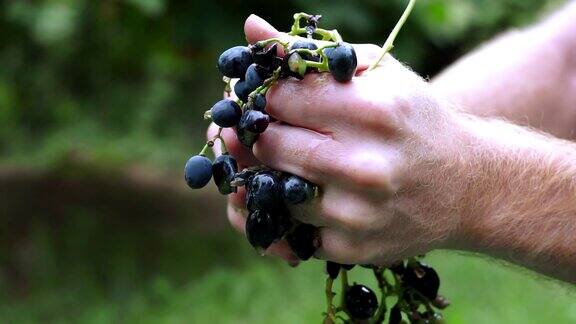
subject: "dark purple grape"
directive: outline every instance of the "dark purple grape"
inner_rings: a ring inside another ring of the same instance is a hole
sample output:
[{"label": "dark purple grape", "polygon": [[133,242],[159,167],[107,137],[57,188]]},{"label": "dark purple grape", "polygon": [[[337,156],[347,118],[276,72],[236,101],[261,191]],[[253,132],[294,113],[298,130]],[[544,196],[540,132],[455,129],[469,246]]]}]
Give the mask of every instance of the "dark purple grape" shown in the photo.
[{"label": "dark purple grape", "polygon": [[220,193],[226,195],[237,191],[237,188],[235,186],[231,186],[231,182],[235,177],[236,173],[238,172],[238,168],[236,160],[232,156],[227,153],[224,153],[215,159],[212,165],[212,171],[214,180],[217,186]]},{"label": "dark purple grape", "polygon": [[277,229],[276,234],[278,238],[282,238],[286,234],[289,229],[291,225],[291,220],[290,222],[291,217],[289,212],[287,208],[283,205],[278,207],[267,211],[271,216],[272,218],[276,220],[277,224]]},{"label": "dark purple grape", "polygon": [[242,115],[242,110],[238,104],[234,101],[229,99],[224,99],[217,102],[211,109],[211,115],[213,122],[217,125],[221,127],[232,127],[236,125],[239,121]]},{"label": "dark purple grape", "polygon": [[185,166],[185,179],[187,184],[190,188],[197,189],[204,187],[210,180],[212,176],[212,162],[206,157],[202,155],[195,155],[190,158],[187,162]]},{"label": "dark purple grape", "polygon": [[313,198],[314,194],[314,186],[308,181],[298,176],[294,175],[290,175],[282,179],[280,187],[282,196],[285,202],[293,205],[303,203],[309,201]]},{"label": "dark purple grape", "polygon": [[420,293],[425,297],[431,301],[437,297],[440,284],[440,280],[438,275],[434,269],[422,263],[415,264],[417,265],[412,265],[406,270],[404,275],[402,278],[406,285],[412,288]]},{"label": "dark purple grape", "polygon": [[252,109],[263,112],[265,112],[266,104],[266,99],[265,95],[259,93],[254,97],[253,102]]},{"label": "dark purple grape", "polygon": [[255,142],[256,142],[260,135],[261,134],[251,132],[246,129],[239,126],[237,126],[236,129],[236,134],[239,141],[241,143],[245,146],[251,148]]},{"label": "dark purple grape", "polygon": [[247,209],[251,211],[259,209],[272,210],[279,208],[283,205],[280,199],[278,188],[278,178],[273,173],[264,171],[257,174],[253,177],[246,188],[247,192]]},{"label": "dark purple grape", "polygon": [[238,124],[239,128],[245,129],[253,133],[259,134],[264,132],[268,126],[270,122],[270,116],[260,111],[254,110],[245,110],[241,117],[241,118]]},{"label": "dark purple grape", "polygon": [[246,234],[249,241],[252,246],[259,249],[266,249],[274,242],[282,238],[288,229],[290,224],[288,211],[284,209],[278,208],[273,211],[257,210],[250,211],[246,224]]},{"label": "dark purple grape", "polygon": [[277,49],[278,45],[276,43],[265,49],[263,48],[258,48],[254,47],[254,51],[253,55],[254,59],[254,63],[258,64],[261,67],[269,72],[274,70],[282,64],[282,58],[277,56]]},{"label": "dark purple grape", "polygon": [[378,307],[378,301],[376,296],[374,292],[369,288],[363,285],[355,284],[347,289],[345,295],[345,307],[348,312],[353,319],[362,320],[368,319],[374,315]]},{"label": "dark purple grape", "polygon": [[255,248],[260,249],[267,249],[275,240],[279,239],[278,234],[277,223],[270,214],[262,210],[254,210],[250,212],[246,222],[246,235],[250,244]]},{"label": "dark purple grape", "polygon": [[255,89],[251,89],[248,84],[245,81],[241,80],[234,85],[234,92],[239,99],[243,102],[247,102],[248,100],[249,94]]},{"label": "dark purple grape", "polygon": [[317,228],[312,225],[306,224],[298,224],[294,229],[294,230],[286,235],[286,240],[293,251],[299,259],[303,260],[307,260],[314,255],[316,250],[320,244],[318,236]]},{"label": "dark purple grape", "polygon": [[[313,42],[308,40],[302,39],[303,40],[298,40],[291,45],[290,47],[290,51],[297,49],[305,49],[314,50],[318,49],[317,45]],[[300,53],[300,56],[304,59],[310,61],[316,61],[316,62],[320,61],[320,57],[319,55],[315,56],[312,55],[307,53]]]},{"label": "dark purple grape", "polygon": [[351,80],[355,74],[357,69],[357,57],[354,48],[349,43],[342,42],[338,46],[331,48],[326,48],[324,51],[328,59],[328,63],[329,69],[334,79],[339,82],[346,82]]},{"label": "dark purple grape", "polygon": [[218,60],[218,68],[223,75],[230,78],[243,78],[248,68],[253,62],[252,54],[250,48],[243,46],[235,46],[223,52],[220,56]]},{"label": "dark purple grape", "polygon": [[340,270],[340,264],[331,261],[327,261],[326,264],[326,271],[330,278],[334,280],[335,279],[338,277]]},{"label": "dark purple grape", "polygon": [[252,91],[261,86],[264,82],[266,78],[266,74],[257,64],[253,64],[248,67],[248,68],[246,72],[244,80],[249,88],[253,90]]}]

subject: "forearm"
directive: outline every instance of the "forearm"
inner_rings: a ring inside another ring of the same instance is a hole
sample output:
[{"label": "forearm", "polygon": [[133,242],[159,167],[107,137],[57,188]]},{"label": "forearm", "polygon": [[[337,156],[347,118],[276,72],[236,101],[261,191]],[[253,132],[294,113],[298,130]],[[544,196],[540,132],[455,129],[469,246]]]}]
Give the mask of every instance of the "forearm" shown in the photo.
[{"label": "forearm", "polygon": [[576,1],[572,1],[559,12],[533,27],[523,30],[510,32],[485,45],[476,51],[464,57],[433,80],[432,84],[435,89],[466,109],[470,113],[481,116],[502,117],[519,124],[532,126],[560,137],[574,139],[576,135]]},{"label": "forearm", "polygon": [[483,253],[519,264],[545,274],[570,282],[576,283],[576,189],[576,146],[571,143],[535,133],[523,128],[498,121],[486,121],[473,119],[466,121],[469,142],[466,151],[470,159],[468,175],[469,187],[461,206],[466,206],[462,213],[463,220],[457,246],[461,249]]}]

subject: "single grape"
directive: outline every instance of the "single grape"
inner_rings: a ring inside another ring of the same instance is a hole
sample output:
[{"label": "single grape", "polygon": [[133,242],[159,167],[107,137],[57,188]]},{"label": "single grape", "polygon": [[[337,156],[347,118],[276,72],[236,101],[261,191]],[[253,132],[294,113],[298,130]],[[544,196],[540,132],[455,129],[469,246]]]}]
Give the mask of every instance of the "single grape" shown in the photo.
[{"label": "single grape", "polygon": [[263,171],[256,174],[251,180],[246,188],[247,192],[247,209],[251,211],[259,209],[272,210],[276,209],[282,206],[278,190],[278,179],[272,172]]},{"label": "single grape", "polygon": [[293,251],[299,259],[303,260],[307,260],[313,255],[320,244],[316,227],[312,225],[302,223],[296,226],[291,233],[286,234],[286,240]]},{"label": "single grape", "polygon": [[314,195],[314,186],[308,181],[298,176],[294,175],[290,175],[283,178],[280,187],[282,196],[285,202],[292,205],[303,203],[312,199]]},{"label": "single grape", "polygon": [[253,133],[259,134],[264,132],[268,126],[270,122],[270,116],[260,111],[254,110],[245,110],[241,117],[241,118],[238,124],[239,127],[247,130]]},{"label": "single grape", "polygon": [[210,180],[212,176],[212,162],[206,157],[202,155],[195,155],[190,158],[186,163],[184,171],[185,171],[185,178],[186,182],[190,188],[197,189],[204,187]]},{"label": "single grape", "polygon": [[221,127],[232,127],[236,125],[239,121],[242,115],[242,110],[238,104],[234,101],[229,99],[224,99],[217,102],[211,109],[211,115],[213,122],[217,125]]},{"label": "single grape", "polygon": [[246,72],[245,77],[244,79],[248,87],[248,88],[252,89],[252,91],[261,86],[264,82],[266,78],[265,72],[256,64],[251,64],[248,68]]},{"label": "single grape", "polygon": [[[298,40],[293,43],[290,47],[290,51],[297,49],[303,49],[316,50],[318,49],[317,45],[313,42],[308,40],[302,39],[303,40]],[[320,56],[318,55],[314,56],[308,53],[300,53],[300,56],[304,59],[310,61],[316,61],[316,62],[320,61]]]},{"label": "single grape", "polygon": [[259,93],[254,97],[253,102],[252,109],[263,112],[265,112],[266,104],[266,99],[265,95]]},{"label": "single grape", "polygon": [[331,261],[327,261],[326,264],[326,271],[330,278],[334,280],[335,279],[338,277],[340,270],[340,264]]},{"label": "single grape", "polygon": [[239,99],[243,102],[247,102],[248,100],[249,94],[255,89],[251,89],[247,83],[247,82],[243,80],[239,80],[234,86],[234,92]]},{"label": "single grape", "polygon": [[374,315],[378,307],[378,301],[376,296],[374,292],[369,288],[363,285],[355,284],[347,289],[345,295],[345,305],[346,309],[350,315],[353,319],[362,320],[368,319]]},{"label": "single grape", "polygon": [[337,47],[327,48],[324,51],[328,59],[329,70],[336,81],[341,82],[345,82],[350,81],[355,74],[357,69],[357,59],[355,51],[352,45],[342,42]]},{"label": "single grape", "polygon": [[415,265],[408,268],[405,272],[403,279],[406,284],[422,294],[423,296],[427,298],[431,301],[437,297],[440,284],[440,280],[438,275],[434,269],[422,263],[419,263]]},{"label": "single grape", "polygon": [[237,188],[235,186],[231,186],[231,182],[235,177],[236,173],[238,172],[238,168],[236,160],[232,156],[227,153],[223,153],[213,161],[212,170],[214,181],[216,184],[220,193],[226,195],[237,191]]},{"label": "single grape", "polygon": [[281,220],[276,218],[270,213],[263,210],[254,210],[250,212],[246,222],[246,235],[250,244],[255,248],[265,250],[275,241],[281,238],[282,235],[278,234],[283,231],[278,227],[284,226],[281,222]]},{"label": "single grape", "polygon": [[277,238],[282,238],[286,233],[289,229],[291,225],[291,218],[289,210],[283,204],[272,210],[267,211],[270,215],[277,223],[276,230],[276,234]]},{"label": "single grape", "polygon": [[269,72],[274,70],[282,64],[282,58],[277,56],[277,50],[278,44],[275,43],[267,48],[255,48],[253,53],[254,63],[258,64],[261,67]]},{"label": "single grape", "polygon": [[244,128],[239,125],[236,128],[236,134],[239,141],[241,143],[245,146],[249,148],[251,148],[255,142],[256,142],[259,137],[260,134],[251,132]]},{"label": "single grape", "polygon": [[253,62],[252,54],[250,48],[245,46],[235,46],[223,52],[220,56],[218,60],[218,68],[223,75],[230,78],[243,78],[248,68]]},{"label": "single grape", "polygon": [[299,79],[303,79],[303,77],[307,71],[307,67],[306,63],[300,54],[295,51],[291,51],[287,56],[286,63],[289,70],[289,74]]}]

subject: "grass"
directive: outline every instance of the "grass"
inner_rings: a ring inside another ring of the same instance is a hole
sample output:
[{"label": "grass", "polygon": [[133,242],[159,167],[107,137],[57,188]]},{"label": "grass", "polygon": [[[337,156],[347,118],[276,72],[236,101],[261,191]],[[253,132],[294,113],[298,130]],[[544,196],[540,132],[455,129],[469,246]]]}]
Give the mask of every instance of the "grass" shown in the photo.
[{"label": "grass", "polygon": [[[103,286],[95,277],[82,277],[47,288],[36,288],[25,298],[14,298],[5,294],[0,299],[0,323],[109,323],[113,322],[138,323],[320,323],[325,301],[323,291],[324,276],[322,262],[316,261],[308,262],[294,269],[277,260],[259,256],[252,252],[239,236],[230,240],[231,232],[213,234],[224,237],[226,244],[200,244],[196,241],[188,247],[195,260],[182,260],[181,264],[190,268],[190,276],[184,280],[174,280],[170,270],[158,271],[145,280],[133,281],[129,275],[108,274],[116,284]],[[576,323],[576,306],[573,289],[516,268],[484,258],[442,251],[430,254],[426,260],[439,271],[442,281],[441,292],[453,302],[445,312],[448,323]],[[352,272],[350,279],[375,286],[369,271],[357,267]],[[223,248],[226,254],[234,253],[240,256],[233,262],[222,261]],[[179,264],[171,260],[172,268]]]}]

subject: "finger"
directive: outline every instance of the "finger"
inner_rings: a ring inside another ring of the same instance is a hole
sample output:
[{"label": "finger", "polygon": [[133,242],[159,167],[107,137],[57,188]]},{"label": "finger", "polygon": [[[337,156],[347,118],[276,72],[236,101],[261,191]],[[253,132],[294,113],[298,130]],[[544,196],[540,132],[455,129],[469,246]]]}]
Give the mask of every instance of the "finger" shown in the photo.
[{"label": "finger", "polygon": [[228,195],[228,202],[235,208],[242,209],[246,209],[246,198],[245,200],[246,194],[246,189],[243,187],[238,187],[236,193],[232,193]]},{"label": "finger", "polygon": [[338,230],[327,227],[320,228],[319,233],[321,240],[321,246],[315,251],[315,257],[324,260],[328,260],[344,264],[363,264],[367,260],[371,258],[366,255],[366,250],[362,241],[352,240],[351,237]]},{"label": "finger", "polygon": [[[331,132],[335,130],[363,125],[364,129],[373,128],[380,129],[385,126],[393,124],[398,115],[392,108],[398,105],[397,100],[416,87],[408,88],[406,87],[421,81],[417,76],[405,68],[397,61],[390,57],[383,62],[382,67],[386,73],[376,79],[372,78],[358,77],[346,83],[335,82],[328,74],[307,74],[303,80],[289,79],[281,80],[269,90],[266,97],[267,101],[266,109],[268,113],[278,119],[293,125],[309,128],[324,133]],[[382,93],[382,89],[386,89],[387,93]],[[396,96],[390,94],[401,94]]]},{"label": "finger", "polygon": [[336,82],[326,74],[306,74],[303,80],[297,80],[292,78],[281,80],[267,92],[266,98],[267,102],[266,111],[271,115],[278,119],[293,125],[304,127],[316,130],[321,132],[327,129],[332,129],[336,118],[335,112],[342,107],[347,107],[352,109],[353,102],[351,96],[355,96],[353,89],[352,83],[345,84]]},{"label": "finger", "polygon": [[287,206],[290,212],[290,215],[295,219],[303,223],[313,225],[317,227],[323,227],[329,225],[324,217],[319,217],[320,206],[319,199],[313,199],[312,201],[300,204]]},{"label": "finger", "polygon": [[[207,131],[207,139],[209,140],[213,139],[216,135],[218,131],[219,127],[216,124],[212,123],[211,123]],[[215,156],[217,156],[221,155],[221,147],[218,142],[214,144],[216,145],[212,146],[212,152],[213,150]]]},{"label": "finger", "polygon": [[[274,243],[266,251],[266,255],[270,255],[279,257],[285,260],[288,264],[292,266],[296,266],[299,264],[299,260],[294,254],[286,242],[282,240]],[[245,234],[245,227],[247,212],[245,209],[237,208],[232,204],[228,204],[228,218],[230,223],[234,229],[241,233]]]},{"label": "finger", "polygon": [[266,165],[274,169],[294,174],[309,180],[319,185],[325,184],[327,180],[324,175],[339,167],[339,164],[342,160],[343,151],[338,143],[329,136],[325,135],[303,128],[277,123],[271,123],[253,147],[253,151],[257,159]]},{"label": "finger", "polygon": [[380,56],[382,52],[382,48],[376,45],[372,44],[352,44],[356,53],[357,59],[358,60],[357,73],[365,70],[371,66]]},{"label": "finger", "polygon": [[[244,30],[247,41],[252,44],[258,41],[273,38],[279,38],[288,42],[293,41],[299,37],[295,36],[290,36],[285,33],[279,31],[265,20],[256,15],[252,14],[245,20]],[[361,71],[369,67],[371,63],[375,61],[379,56],[381,52],[381,48],[379,46],[372,44],[352,44],[356,52],[358,63],[358,70]],[[313,41],[318,44],[322,44],[322,41]]]},{"label": "finger", "polygon": [[237,207],[232,204],[229,204],[227,208],[227,213],[228,219],[230,223],[234,229],[241,233],[245,233],[245,226],[247,215],[247,210],[240,208]]},{"label": "finger", "polygon": [[281,240],[274,243],[266,250],[265,255],[271,255],[279,257],[285,260],[289,265],[293,267],[297,266],[301,262],[298,258],[293,252],[285,240]]},{"label": "finger", "polygon": [[244,26],[244,30],[247,42],[251,44],[261,40],[278,37],[284,37],[289,36],[284,33],[280,32],[265,20],[256,15],[252,14],[246,19]]}]

